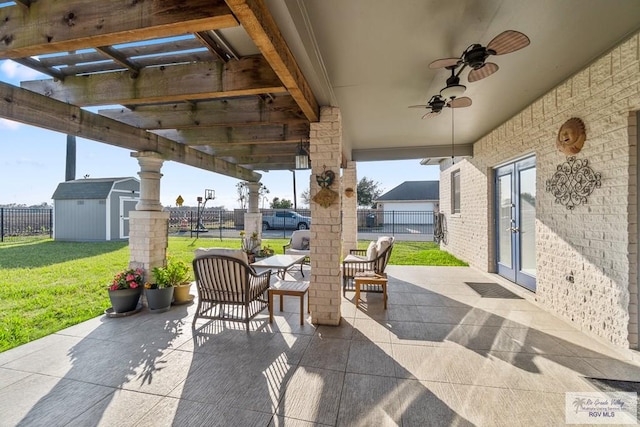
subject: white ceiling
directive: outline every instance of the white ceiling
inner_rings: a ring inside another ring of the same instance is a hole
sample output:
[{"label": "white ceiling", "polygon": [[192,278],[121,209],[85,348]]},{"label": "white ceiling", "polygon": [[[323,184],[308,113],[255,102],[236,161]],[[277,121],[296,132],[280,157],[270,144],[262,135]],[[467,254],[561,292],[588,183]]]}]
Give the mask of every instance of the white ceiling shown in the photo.
[{"label": "white ceiling", "polygon": [[532,41],[528,47],[510,54],[490,57],[501,69],[496,73],[475,83],[466,83],[467,70],[462,73],[461,84],[468,86],[465,95],[473,100],[472,107],[455,109],[455,144],[471,144],[516,114],[541,96],[640,28],[640,0],[298,0],[272,0],[266,2],[321,104],[341,107],[344,141],[347,155],[358,161],[425,157],[424,147],[436,146],[451,147],[451,109],[447,108],[436,118],[420,120],[426,110],[406,108],[414,104],[424,104],[444,87],[450,71],[429,69],[428,65],[435,59],[460,56],[469,45],[475,43],[488,44],[493,37],[506,30],[515,30],[525,33]]}]

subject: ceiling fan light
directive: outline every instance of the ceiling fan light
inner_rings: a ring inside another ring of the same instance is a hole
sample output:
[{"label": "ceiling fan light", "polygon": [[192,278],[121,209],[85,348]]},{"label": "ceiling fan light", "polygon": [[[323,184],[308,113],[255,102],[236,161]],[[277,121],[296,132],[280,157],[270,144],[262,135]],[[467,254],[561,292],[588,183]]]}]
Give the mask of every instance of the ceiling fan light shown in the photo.
[{"label": "ceiling fan light", "polygon": [[460,96],[465,93],[466,87],[463,85],[455,84],[457,85],[451,85],[444,88],[440,91],[440,94],[443,98],[448,99],[452,99]]}]

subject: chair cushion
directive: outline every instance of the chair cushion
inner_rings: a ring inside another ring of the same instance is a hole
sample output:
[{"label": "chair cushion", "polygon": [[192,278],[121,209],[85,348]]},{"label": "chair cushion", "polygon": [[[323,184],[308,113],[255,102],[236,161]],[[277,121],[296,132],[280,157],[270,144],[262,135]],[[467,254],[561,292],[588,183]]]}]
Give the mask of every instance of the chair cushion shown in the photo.
[{"label": "chair cushion", "polygon": [[302,247],[303,243],[303,239],[306,238],[310,241],[310,230],[297,230],[292,233],[291,238],[291,248],[298,249],[305,249]]},{"label": "chair cushion", "polygon": [[199,248],[195,250],[195,258],[198,258],[211,255],[221,255],[230,257],[235,258],[244,262],[248,264],[248,258],[246,253],[241,250],[236,249],[220,248]]},{"label": "chair cushion", "polygon": [[305,250],[309,250],[310,239],[307,237],[303,237],[301,241],[301,245],[299,249]]},{"label": "chair cushion", "polygon": [[344,258],[344,262],[357,261],[367,261],[367,258],[361,256],[350,254]]},{"label": "chair cushion", "polygon": [[375,244],[377,253],[377,255],[379,255],[385,251],[385,250],[391,246],[392,242],[392,237],[388,236],[380,236]]},{"label": "chair cushion", "polygon": [[310,254],[310,250],[297,249],[287,248],[285,252],[286,255],[302,255],[309,256]]},{"label": "chair cushion", "polygon": [[375,241],[371,241],[367,249],[366,255],[366,259],[369,260],[374,260],[378,255],[377,245]]}]

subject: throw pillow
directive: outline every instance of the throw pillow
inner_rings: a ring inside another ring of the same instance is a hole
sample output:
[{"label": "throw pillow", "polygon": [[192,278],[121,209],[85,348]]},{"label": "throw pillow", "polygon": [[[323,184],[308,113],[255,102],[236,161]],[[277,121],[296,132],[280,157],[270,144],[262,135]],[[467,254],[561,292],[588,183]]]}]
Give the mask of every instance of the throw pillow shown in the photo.
[{"label": "throw pillow", "polygon": [[367,248],[366,257],[368,261],[374,260],[377,256],[378,254],[376,248],[376,242],[372,241]]},{"label": "throw pillow", "polygon": [[392,239],[390,237],[386,236],[383,236],[379,237],[376,243],[376,250],[378,255],[385,251],[391,244]]},{"label": "throw pillow", "polygon": [[303,237],[301,243],[301,248],[299,249],[305,250],[309,250],[310,243],[310,239],[306,237]]}]

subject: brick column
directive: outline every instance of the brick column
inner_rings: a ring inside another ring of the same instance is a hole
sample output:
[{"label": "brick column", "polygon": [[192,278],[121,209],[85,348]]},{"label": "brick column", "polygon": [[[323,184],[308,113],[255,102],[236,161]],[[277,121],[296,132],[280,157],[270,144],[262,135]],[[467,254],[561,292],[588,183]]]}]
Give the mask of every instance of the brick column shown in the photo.
[{"label": "brick column", "polygon": [[[311,210],[312,221],[310,249],[311,271],[309,297],[309,302],[313,324],[338,325],[341,317],[341,263],[342,231],[341,218],[340,173],[342,146],[342,137],[341,116],[339,108],[333,107],[321,107],[320,121],[316,123],[311,123],[310,134],[310,154],[312,170],[310,186]],[[329,189],[338,193],[337,199],[326,208],[312,200],[321,189],[316,181],[316,175],[322,174],[325,169],[333,171],[336,179]]]},{"label": "brick column", "polygon": [[168,234],[169,212],[163,212],[159,197],[160,193],[160,180],[162,176],[160,172],[163,161],[157,152],[135,152],[130,155],[138,160],[140,167],[140,190],[141,198],[136,206],[136,210],[130,212],[130,235],[129,239],[130,255],[129,268],[142,268],[145,272],[145,280],[148,278],[153,267],[166,265],[166,251],[168,243]]},{"label": "brick column", "polygon": [[348,254],[351,249],[357,249],[358,226],[357,221],[357,177],[356,162],[347,162],[347,166],[343,171],[341,183],[342,187],[341,196],[342,194],[342,225],[343,229],[342,240],[343,244],[342,249],[343,254]]},{"label": "brick column", "polygon": [[249,237],[253,232],[257,232],[259,241],[261,246],[262,217],[262,214],[259,210],[259,195],[262,184],[259,182],[247,182],[247,187],[249,191],[247,213],[244,214],[244,230]]}]

